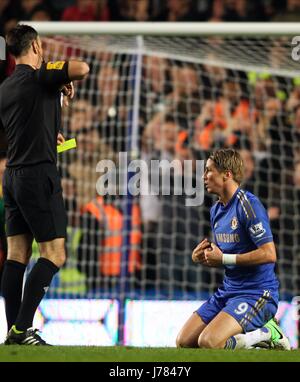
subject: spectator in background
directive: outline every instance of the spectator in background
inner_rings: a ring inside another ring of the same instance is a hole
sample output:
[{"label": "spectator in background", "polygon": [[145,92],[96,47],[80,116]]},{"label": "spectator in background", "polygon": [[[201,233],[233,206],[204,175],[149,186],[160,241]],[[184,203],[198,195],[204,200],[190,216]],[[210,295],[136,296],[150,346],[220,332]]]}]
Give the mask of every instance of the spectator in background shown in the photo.
[{"label": "spectator in background", "polygon": [[0,2],[0,36],[4,36],[17,24],[18,20],[17,4],[16,1],[2,0]]},{"label": "spectator in background", "polygon": [[30,20],[31,13],[32,13],[34,9],[38,6],[42,6],[44,2],[43,0],[20,0],[20,3],[18,9],[18,20]]},{"label": "spectator in background", "polygon": [[299,105],[300,107],[300,84],[298,83],[297,82],[291,91],[290,91],[288,99],[286,103],[286,109],[288,113],[293,112]]},{"label": "spectator in background", "polygon": [[203,88],[200,78],[198,70],[198,66],[193,64],[186,64],[181,66],[175,65],[172,66],[171,71],[173,89],[172,96],[175,105],[184,99],[188,100],[195,99],[203,98],[202,92]]},{"label": "spectator in background", "polygon": [[52,19],[52,15],[50,10],[47,6],[43,5],[38,5],[34,8],[33,9],[31,13],[30,12],[29,20],[34,21],[51,21]]},{"label": "spectator in background", "polygon": [[110,11],[111,17],[111,21],[129,21],[131,15],[130,14],[131,7],[130,6],[130,2],[133,0],[109,0],[108,4]]},{"label": "spectator in background", "polygon": [[[174,113],[182,128],[188,130],[193,130],[193,121],[200,112],[200,102],[203,98],[203,87],[200,78],[197,65],[188,64],[180,66],[177,62],[175,65],[171,65],[161,58],[151,57],[149,59],[152,66],[150,77],[146,70],[145,74],[148,75],[144,83],[146,86],[150,82],[152,89],[156,92],[160,89],[158,95],[153,95],[153,104],[150,103],[148,107],[142,115],[143,119],[151,113],[153,114],[150,120],[149,119],[145,128],[146,131],[144,137],[152,136],[160,127],[161,122],[167,114]],[[146,96],[145,102],[147,106],[148,101]]]},{"label": "spectator in background", "polygon": [[288,53],[287,48],[290,44],[289,37],[283,37],[279,38],[279,36],[277,39],[273,41],[272,46],[269,47],[268,58],[269,59],[269,63],[272,69],[280,69],[285,67],[286,58],[285,58]]},{"label": "spectator in background", "polygon": [[300,162],[300,150],[299,146],[300,138],[300,104],[298,104],[295,108],[293,113],[293,117],[291,122],[292,124],[292,136],[291,143],[293,151],[293,157],[294,163],[299,162]]},{"label": "spectator in background", "polygon": [[[204,87],[204,93],[205,99],[217,99],[221,96],[222,90],[222,85],[225,81],[227,76],[226,69],[220,66],[214,66],[210,64],[203,64],[202,80]],[[218,62],[218,56],[213,52],[211,52],[206,55],[206,60],[209,62],[214,62],[212,61]]]},{"label": "spectator in background", "polygon": [[286,9],[282,9],[279,13],[274,13],[276,14],[272,17],[271,21],[276,22],[295,22],[300,21],[300,0],[287,0],[286,4]]},{"label": "spectator in background", "polygon": [[[86,203],[82,210],[81,221],[82,234],[79,245],[77,269],[86,275],[87,281],[87,289],[91,292],[96,292],[100,289],[105,292],[110,293],[115,290],[119,284],[125,259],[123,242],[126,229],[126,220],[123,215],[122,200],[115,195],[114,191],[106,189],[108,193],[104,196],[99,195]],[[140,250],[141,246],[141,228],[140,209],[138,203],[133,199],[131,215],[131,231],[127,232],[129,239],[128,258],[126,261],[126,271],[130,276],[130,282],[136,283],[141,266]],[[112,187],[117,186],[117,184],[110,184]]]},{"label": "spectator in background", "polygon": [[[146,281],[146,289],[153,289],[158,286],[160,277],[158,268],[161,258],[159,253],[157,252],[161,245],[161,236],[163,229],[161,221],[163,200],[160,195],[159,185],[151,183],[154,175],[152,172],[146,174],[142,172],[141,186],[143,190],[155,189],[157,195],[141,195],[140,200],[142,222],[143,234],[143,263],[141,271],[142,276]],[[150,164],[151,160],[167,159],[172,160],[174,153],[176,138],[176,124],[172,116],[166,115],[162,112],[157,114],[155,118],[146,127],[143,132],[142,145],[142,159],[147,162],[149,170],[151,168]],[[169,235],[164,241],[170,242]],[[164,259],[165,262],[170,259]]]},{"label": "spectator in background", "polygon": [[255,0],[250,2],[245,0],[213,0],[211,7],[211,14],[208,21],[218,22],[216,21],[235,22],[260,21],[266,21],[268,18],[265,7],[267,6],[259,0]]},{"label": "spectator in background", "polygon": [[150,15],[150,1],[148,0],[126,0],[128,1],[124,4],[127,4],[127,8],[124,14],[126,21],[149,21]]},{"label": "spectator in background", "polygon": [[126,82],[123,78],[121,79],[118,69],[112,65],[108,64],[101,67],[97,76],[97,95],[98,97],[97,101],[98,109],[98,129],[100,137],[109,145],[112,147],[115,152],[126,151],[129,137],[127,135],[127,128],[128,108],[126,108],[125,98],[126,92],[125,88],[126,86]]},{"label": "spectator in background", "polygon": [[[258,2],[251,2],[244,0],[227,0],[223,1],[224,7],[223,21],[229,21],[244,22],[251,21],[255,18],[257,19],[259,12],[260,14],[260,19],[262,16],[262,8]],[[253,12],[254,9],[254,14]]]},{"label": "spectator in background", "polygon": [[65,110],[70,113],[69,118],[69,125],[67,128],[67,133],[72,137],[78,133],[83,129],[91,129],[92,125],[95,115],[95,109],[89,101],[85,99],[75,99],[72,103],[69,109]]},{"label": "spectator in background", "polygon": [[89,101],[85,99],[78,99],[74,101],[69,109],[69,125],[67,128],[67,136],[76,137],[77,143],[77,149],[66,154],[67,166],[67,174],[74,182],[72,186],[76,193],[75,204],[78,211],[81,207],[94,198],[96,194],[95,186],[100,175],[96,171],[96,166],[99,161],[103,159],[109,159],[116,160],[111,148],[104,141],[99,135],[97,128],[97,117],[95,109]]},{"label": "spectator in background", "polygon": [[95,170],[97,165],[101,160],[112,160],[117,164],[117,159],[111,148],[100,138],[96,128],[91,127],[90,129],[83,129],[76,135],[77,143],[77,149],[73,156],[68,167],[68,172],[75,182],[77,204],[78,210],[97,195],[95,186],[101,174]]},{"label": "spectator in background", "polygon": [[[272,192],[270,192],[273,187],[273,184],[265,181],[265,177],[261,178],[262,168],[259,160],[255,158],[253,154],[250,149],[243,148],[238,151],[244,162],[244,175],[243,188],[249,191],[258,195],[268,212],[270,220],[275,222],[275,219],[278,219],[280,210],[278,205],[272,205],[272,198],[269,199],[269,193],[271,197]],[[273,223],[273,228],[275,228],[274,225]]]},{"label": "spectator in background", "polygon": [[278,235],[280,224],[280,215],[281,211],[279,198],[276,200],[274,196],[277,192],[280,192],[280,188],[279,188],[272,182],[266,180],[265,168],[263,167],[267,164],[267,160],[256,160],[251,151],[244,148],[239,151],[244,163],[244,175],[243,188],[251,192],[256,194],[260,199],[267,211],[270,221],[271,227],[273,234],[274,242],[278,247],[279,241],[279,235]]},{"label": "spectator in background", "polygon": [[12,18],[11,18],[5,22],[3,26],[4,34],[5,35],[7,35],[12,29],[16,27],[18,23],[18,19],[14,17]]},{"label": "spectator in background", "polygon": [[271,98],[266,101],[265,108],[265,118],[263,122],[265,130],[264,134],[264,138],[266,142],[268,148],[274,156],[276,156],[280,159],[281,163],[281,168],[291,167],[293,159],[293,154],[291,142],[292,142],[292,128],[289,124],[286,118],[282,102],[277,98]]},{"label": "spectator in background", "polygon": [[292,165],[292,147],[291,143],[292,137],[291,133],[292,131],[291,127],[287,125],[287,122],[283,113],[283,106],[280,100],[274,97],[270,97],[265,100],[264,110],[259,120],[255,132],[264,146],[263,150],[265,154],[259,163],[259,178],[263,184],[267,184],[267,194],[265,200],[265,204],[267,205],[269,218],[272,223],[274,241],[276,245],[280,245],[280,236],[279,238],[281,219],[280,221],[282,202],[285,198],[285,189],[287,182],[287,177]]},{"label": "spectator in background", "polygon": [[251,135],[252,131],[250,122],[249,103],[247,99],[243,97],[239,83],[233,80],[229,79],[223,83],[222,91],[222,95],[217,102],[210,101],[206,101],[199,116],[196,121],[197,132],[195,144],[201,149],[208,150],[213,147],[224,147],[233,145],[238,139],[249,140],[251,141],[252,136]]},{"label": "spectator in background", "polygon": [[133,14],[133,20],[136,21],[149,21],[149,7],[150,5],[149,0],[136,0],[136,8],[134,13]]},{"label": "spectator in background", "polygon": [[12,18],[14,18],[13,10],[9,0],[1,0],[0,3],[0,36],[4,36],[6,34],[4,26],[6,22]]},{"label": "spectator in background", "polygon": [[[269,75],[268,75],[263,78],[259,78],[255,79],[254,88],[252,86],[250,89],[250,109],[251,119],[253,134],[253,140],[252,142],[254,151],[262,153],[266,151],[266,143],[267,145],[266,136],[266,126],[269,122],[269,118],[272,117],[270,113],[266,112],[266,106],[269,99],[273,99],[276,105],[280,108],[280,101],[276,97],[277,85],[275,80]],[[271,104],[270,109],[274,108]]]},{"label": "spectator in background", "polygon": [[214,0],[212,3],[211,14],[208,21],[215,22],[219,22],[223,21],[224,10],[223,1],[224,0]]},{"label": "spectator in background", "polygon": [[66,8],[62,14],[61,20],[64,21],[110,21],[109,7],[107,5],[107,0],[76,0],[76,4],[72,6]]},{"label": "spectator in background", "polygon": [[204,21],[205,19],[204,15],[198,13],[196,9],[193,9],[193,2],[190,0],[167,0],[166,5],[166,9],[161,13],[157,16],[152,19],[152,21],[160,21],[181,22]]},{"label": "spectator in background", "polygon": [[172,85],[170,75],[170,65],[167,59],[161,57],[151,56],[143,56],[143,62],[142,79],[141,83],[142,89],[141,88],[140,114],[142,129],[148,121],[152,118],[153,114],[159,113],[166,110],[172,89]]}]

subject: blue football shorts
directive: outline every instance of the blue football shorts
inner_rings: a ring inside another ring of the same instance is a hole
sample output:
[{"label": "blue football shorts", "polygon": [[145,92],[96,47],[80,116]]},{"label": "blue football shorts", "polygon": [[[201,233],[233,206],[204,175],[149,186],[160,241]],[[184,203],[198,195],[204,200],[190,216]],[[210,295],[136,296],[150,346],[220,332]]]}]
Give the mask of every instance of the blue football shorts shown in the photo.
[{"label": "blue football shorts", "polygon": [[278,306],[278,293],[275,291],[266,290],[250,292],[248,291],[240,292],[242,291],[225,291],[222,289],[218,289],[216,293],[209,298],[196,312],[202,319],[207,324],[213,320],[221,311],[230,314],[240,324],[244,332],[249,332],[262,327],[266,323],[275,316]]}]

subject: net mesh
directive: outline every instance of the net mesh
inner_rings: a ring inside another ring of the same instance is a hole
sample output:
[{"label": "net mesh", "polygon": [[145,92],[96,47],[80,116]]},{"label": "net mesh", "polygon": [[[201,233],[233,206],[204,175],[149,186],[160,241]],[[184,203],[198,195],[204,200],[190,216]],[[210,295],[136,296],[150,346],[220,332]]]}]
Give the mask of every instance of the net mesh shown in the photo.
[{"label": "net mesh", "polygon": [[[209,209],[214,199],[207,195],[200,206],[186,206],[187,194],[177,195],[174,191],[177,167],[171,175],[171,195],[114,195],[114,190],[124,188],[131,175],[120,169],[120,152],[128,153],[128,160],[141,159],[149,166],[152,160],[178,160],[180,164],[185,160],[204,160],[211,149],[222,147],[234,147],[240,150],[246,165],[246,175],[243,187],[259,196],[268,210],[278,255],[278,274],[281,284],[280,295],[290,297],[299,294],[299,223],[300,167],[299,146],[300,122],[300,77],[299,64],[291,59],[291,39],[286,37],[276,38],[194,38],[102,36],[79,36],[68,37],[56,36],[43,39],[46,60],[57,60],[74,58],[85,59],[90,65],[90,74],[87,80],[76,84],[76,95],[69,108],[63,111],[62,129],[67,138],[77,137],[78,149],[60,154],[59,163],[69,221],[67,246],[69,259],[51,286],[50,295],[114,298],[125,297],[183,299],[202,298],[215,290],[222,278],[221,270],[203,268],[192,263],[191,256],[192,250],[203,237],[210,237]],[[141,188],[151,185],[153,173],[142,172]],[[99,180],[108,168],[116,171],[113,181],[103,182]],[[110,195],[99,196],[98,189],[106,189]],[[195,172],[190,175],[192,185],[195,180]],[[103,165],[101,169],[96,168],[100,161]]]}]

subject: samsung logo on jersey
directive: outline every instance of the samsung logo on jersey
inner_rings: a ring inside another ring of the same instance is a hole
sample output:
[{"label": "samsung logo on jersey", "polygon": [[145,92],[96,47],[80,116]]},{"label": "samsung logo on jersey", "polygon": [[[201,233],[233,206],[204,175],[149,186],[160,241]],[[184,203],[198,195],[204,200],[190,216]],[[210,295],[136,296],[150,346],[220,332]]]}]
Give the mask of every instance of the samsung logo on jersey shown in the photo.
[{"label": "samsung logo on jersey", "polygon": [[240,242],[240,239],[239,234],[231,234],[223,233],[219,233],[215,235],[218,242],[229,243],[236,243]]},{"label": "samsung logo on jersey", "polygon": [[5,46],[5,41],[4,37],[0,36],[0,60],[5,60],[6,58],[6,53],[5,55],[6,51]]}]

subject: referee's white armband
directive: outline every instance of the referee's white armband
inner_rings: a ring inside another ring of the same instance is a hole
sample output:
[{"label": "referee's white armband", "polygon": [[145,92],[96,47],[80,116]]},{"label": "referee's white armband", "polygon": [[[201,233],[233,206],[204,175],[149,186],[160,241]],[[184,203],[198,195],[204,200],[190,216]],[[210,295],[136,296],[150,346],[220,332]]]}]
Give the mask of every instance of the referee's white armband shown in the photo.
[{"label": "referee's white armband", "polygon": [[225,265],[235,265],[236,263],[237,255],[233,254],[227,254],[223,253],[222,258],[222,263]]}]

